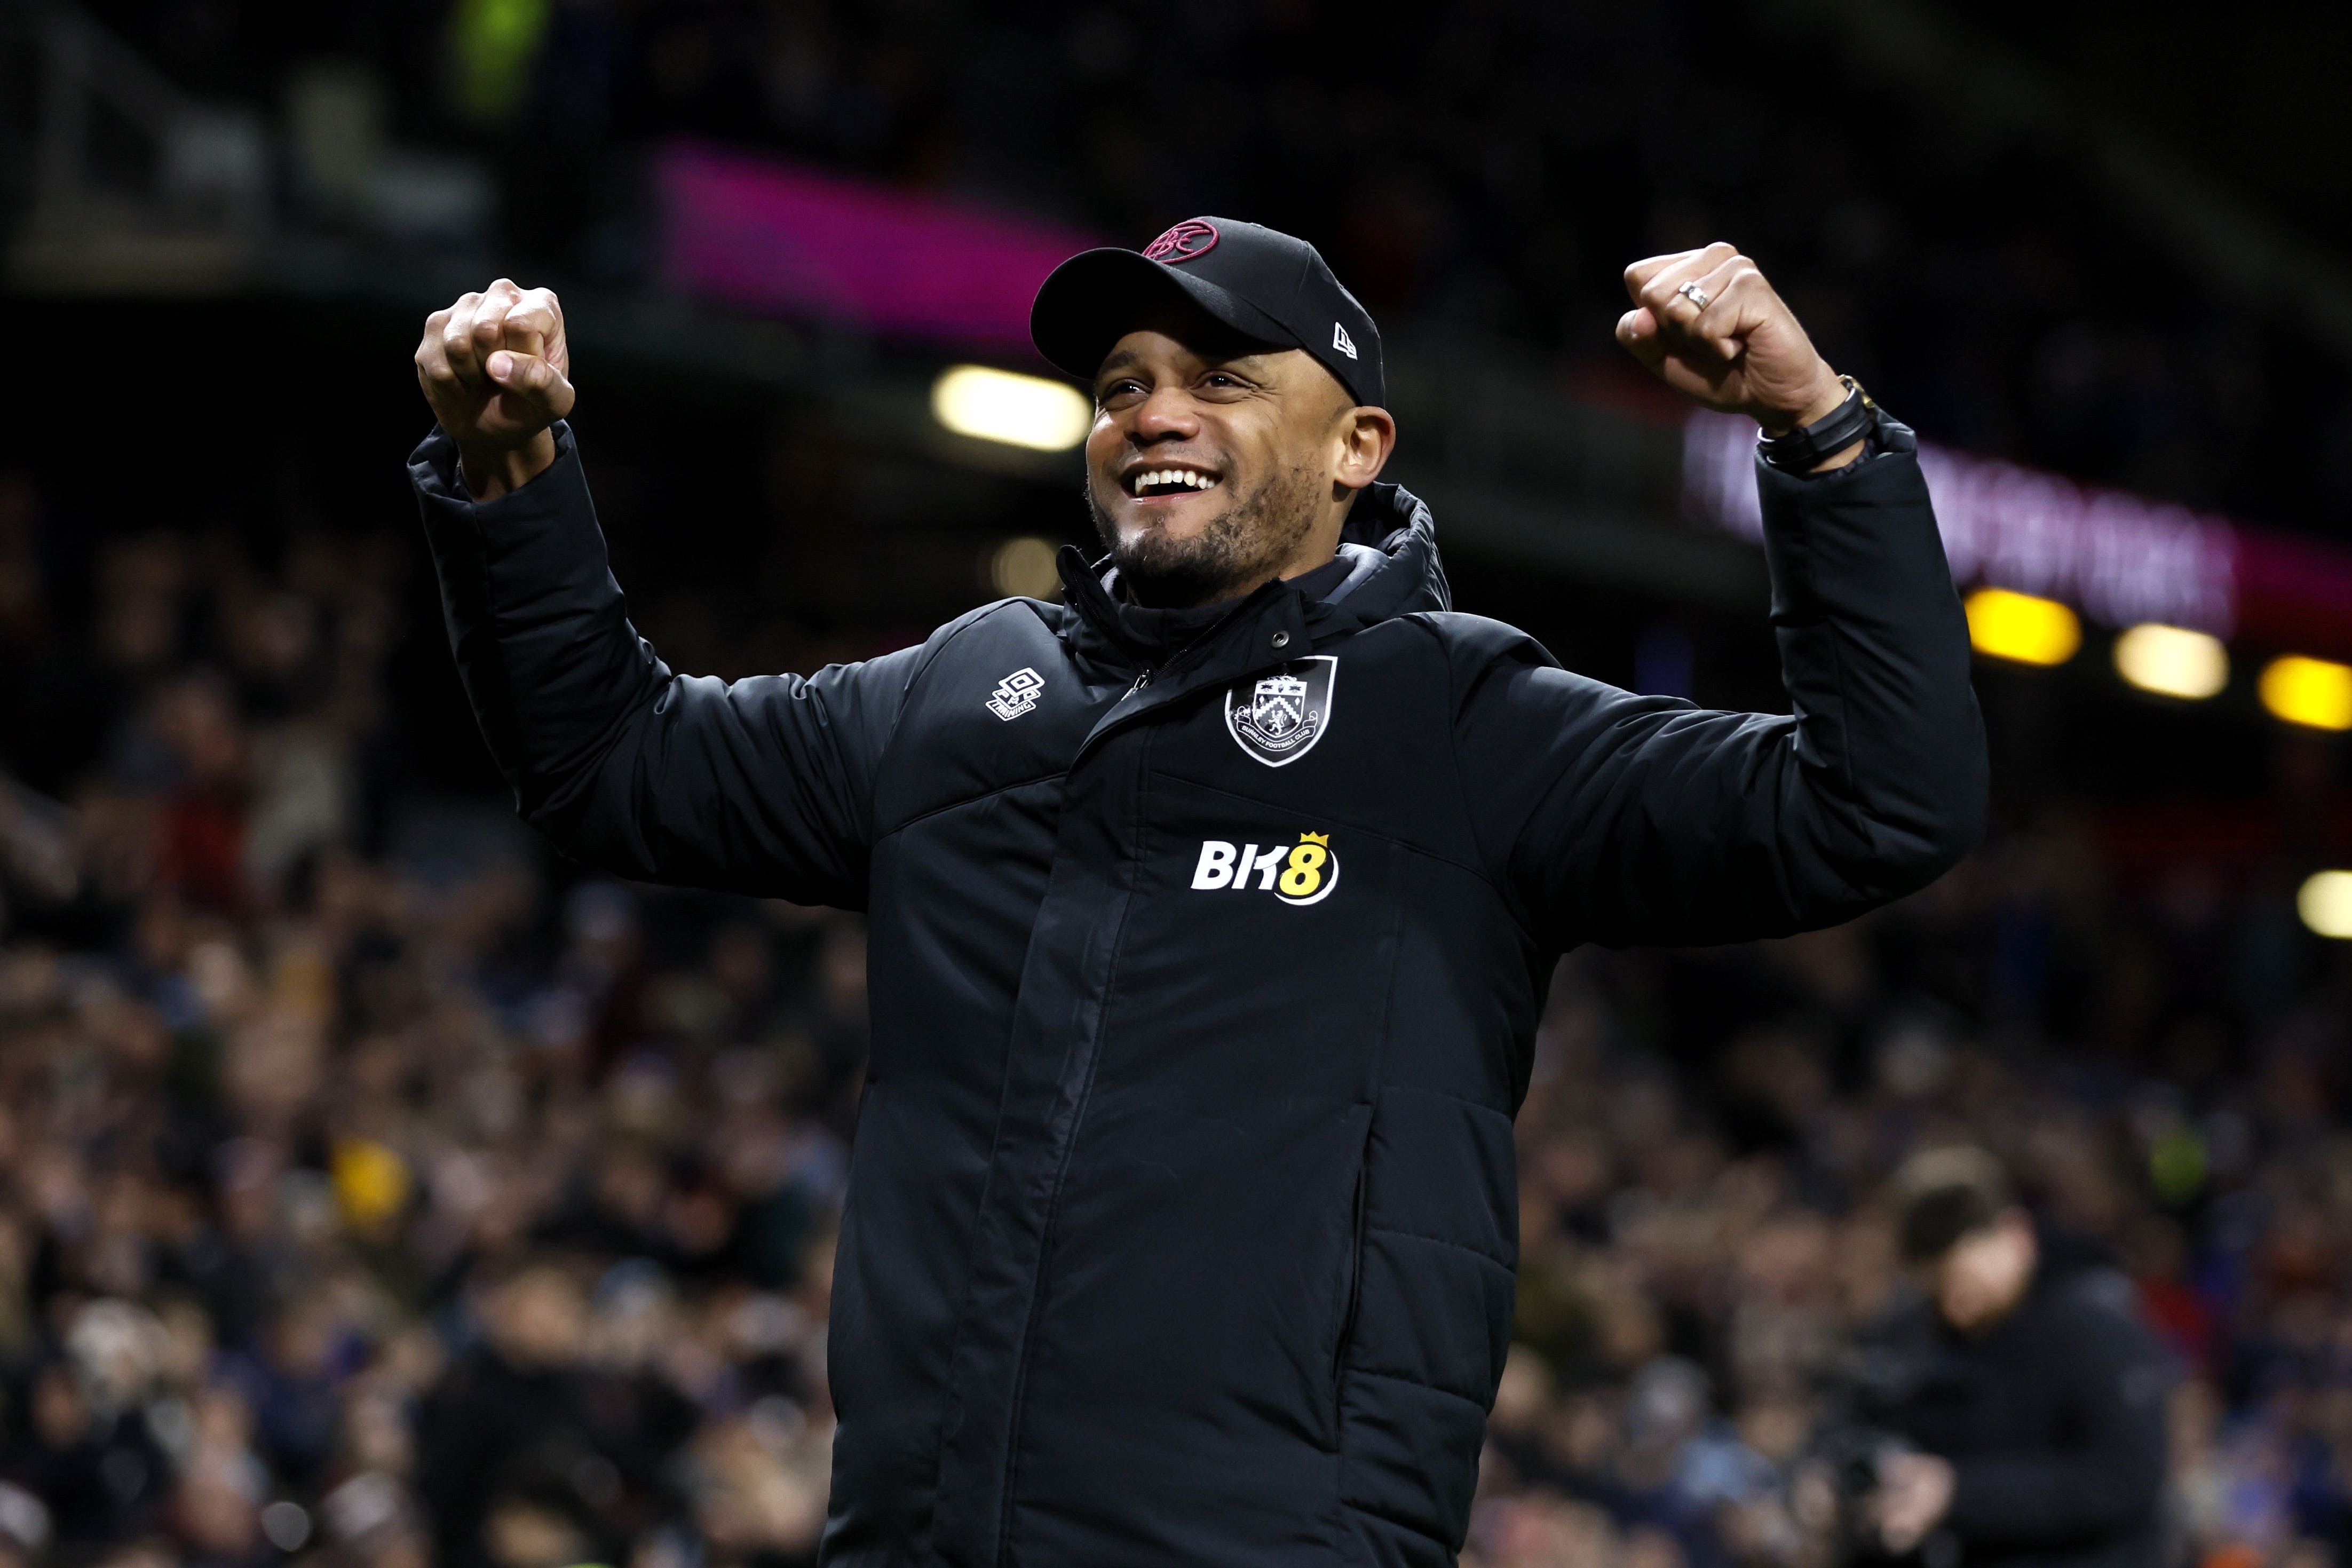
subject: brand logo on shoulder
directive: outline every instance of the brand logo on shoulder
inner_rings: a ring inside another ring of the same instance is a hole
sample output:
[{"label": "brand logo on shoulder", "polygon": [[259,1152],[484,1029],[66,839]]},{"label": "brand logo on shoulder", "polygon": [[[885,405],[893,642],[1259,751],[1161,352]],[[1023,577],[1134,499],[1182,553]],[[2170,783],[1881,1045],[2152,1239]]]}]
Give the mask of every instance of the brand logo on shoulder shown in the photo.
[{"label": "brand logo on shoulder", "polygon": [[1340,322],[1335,321],[1333,348],[1351,360],[1360,358],[1357,348]]},{"label": "brand logo on shoulder", "polygon": [[1008,722],[1030,712],[1036,707],[1045,684],[1042,677],[1032,668],[1024,667],[1004,677],[997,685],[985,703],[987,710],[1001,720]]},{"label": "brand logo on shoulder", "polygon": [[1291,662],[1251,683],[1229,687],[1224,700],[1227,728],[1242,749],[1255,760],[1273,768],[1287,765],[1310,751],[1329,727],[1336,677],[1336,657],[1317,656]]},{"label": "brand logo on shoulder", "polygon": [[1299,908],[1321,902],[1338,887],[1340,867],[1328,833],[1301,833],[1296,845],[1275,844],[1262,849],[1260,845],[1211,839],[1202,841],[1191,884],[1193,890],[1271,891],[1279,901]]}]

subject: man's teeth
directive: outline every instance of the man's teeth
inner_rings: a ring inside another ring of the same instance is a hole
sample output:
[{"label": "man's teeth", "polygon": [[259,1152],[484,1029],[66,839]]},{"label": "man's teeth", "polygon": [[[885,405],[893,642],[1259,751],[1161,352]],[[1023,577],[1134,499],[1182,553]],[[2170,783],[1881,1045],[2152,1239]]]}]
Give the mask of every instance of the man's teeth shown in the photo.
[{"label": "man's teeth", "polygon": [[1211,476],[1189,470],[1171,469],[1150,471],[1139,476],[1135,483],[1136,493],[1142,494],[1155,489],[1181,488],[1198,489],[1212,488],[1217,481]]}]

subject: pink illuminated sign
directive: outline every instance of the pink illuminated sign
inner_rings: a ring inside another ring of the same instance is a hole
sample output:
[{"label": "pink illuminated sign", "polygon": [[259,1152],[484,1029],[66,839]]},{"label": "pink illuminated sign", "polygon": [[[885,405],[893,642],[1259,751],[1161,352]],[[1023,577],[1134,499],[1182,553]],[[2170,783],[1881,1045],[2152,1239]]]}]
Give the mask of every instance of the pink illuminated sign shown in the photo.
[{"label": "pink illuminated sign", "polygon": [[659,155],[656,177],[665,210],[663,274],[672,287],[750,310],[822,318],[877,333],[952,340],[1003,350],[1029,352],[1028,312],[1036,289],[1057,263],[1095,243],[1086,236],[938,198],[799,168],[772,159],[678,143]]},{"label": "pink illuminated sign", "polygon": [[[2224,637],[2242,631],[2278,647],[2341,657],[2352,653],[2352,552],[2332,544],[2246,528],[2220,517],[1921,442],[1920,459],[1955,579],[2059,598],[2113,627],[2150,621],[2204,629]],[[1760,539],[1761,527],[1753,467],[1757,427],[1746,419],[1701,412],[1685,424],[1685,503],[1695,515],[1750,539]]]}]

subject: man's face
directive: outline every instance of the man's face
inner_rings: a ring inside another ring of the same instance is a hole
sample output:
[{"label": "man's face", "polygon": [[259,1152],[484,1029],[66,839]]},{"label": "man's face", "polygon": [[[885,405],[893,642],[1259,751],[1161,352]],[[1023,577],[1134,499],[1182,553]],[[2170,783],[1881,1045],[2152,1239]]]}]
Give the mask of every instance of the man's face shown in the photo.
[{"label": "man's face", "polygon": [[2012,1210],[1987,1226],[1959,1238],[1932,1267],[1930,1284],[1939,1314],[1955,1330],[1969,1336],[1985,1332],[2007,1316],[2025,1296],[2038,1261],[2038,1247],[2031,1220]]},{"label": "man's face", "polygon": [[1353,401],[1332,375],[1303,350],[1268,348],[1235,339],[1205,316],[1173,306],[1123,336],[1108,354],[1095,382],[1097,415],[1087,445],[1089,507],[1115,563],[1139,598],[1154,605],[1200,605],[1228,597],[1280,573],[1347,492],[1337,485]]},{"label": "man's face", "polygon": [[493,1341],[509,1359],[527,1366],[542,1367],[562,1365],[575,1355],[585,1328],[584,1310],[577,1287],[563,1274],[551,1267],[531,1268],[505,1285],[493,1299],[489,1325]]}]

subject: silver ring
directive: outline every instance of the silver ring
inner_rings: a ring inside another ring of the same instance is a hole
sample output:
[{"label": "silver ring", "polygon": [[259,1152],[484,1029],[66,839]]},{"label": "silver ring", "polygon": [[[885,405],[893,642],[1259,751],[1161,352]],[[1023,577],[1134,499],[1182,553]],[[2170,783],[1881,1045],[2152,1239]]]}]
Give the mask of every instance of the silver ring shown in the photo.
[{"label": "silver ring", "polygon": [[1696,280],[1688,280],[1679,286],[1677,292],[1692,302],[1695,307],[1703,311],[1710,302],[1709,298]]}]

